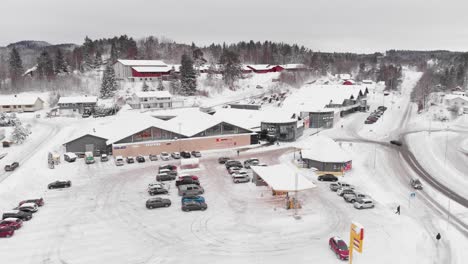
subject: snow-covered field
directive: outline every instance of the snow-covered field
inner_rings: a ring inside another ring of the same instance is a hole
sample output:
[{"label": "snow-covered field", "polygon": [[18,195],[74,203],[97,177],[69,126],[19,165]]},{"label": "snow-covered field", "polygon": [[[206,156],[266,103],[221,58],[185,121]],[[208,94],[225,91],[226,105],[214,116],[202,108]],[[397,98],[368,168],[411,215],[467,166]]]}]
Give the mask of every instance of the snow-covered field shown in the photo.
[{"label": "snow-covered field", "polygon": [[[31,124],[33,133],[23,145],[10,147],[6,158],[0,160],[0,167],[12,161],[20,161],[20,167],[13,172],[0,172],[0,213],[16,206],[19,201],[27,198],[44,197],[46,205],[10,239],[0,239],[0,263],[186,263],[341,263],[328,248],[328,239],[337,234],[348,242],[351,221],[357,221],[365,227],[364,252],[355,256],[355,263],[464,263],[468,256],[468,238],[452,226],[446,216],[435,203],[445,205],[448,199],[428,186],[414,198],[410,198],[411,188],[408,183],[409,179],[416,176],[393,148],[377,144],[345,142],[340,146],[353,157],[353,169],[343,177],[345,181],[355,185],[358,190],[371,196],[376,201],[376,208],[367,210],[357,210],[329,189],[327,183],[316,182],[317,188],[299,193],[303,208],[299,210],[300,220],[294,219],[292,210],[285,210],[285,198],[272,196],[268,188],[255,186],[251,183],[233,185],[224,167],[216,162],[217,156],[234,154],[232,150],[206,152],[201,160],[200,180],[206,191],[208,210],[186,213],[180,210],[181,203],[174,182],[169,182],[172,207],[150,210],[145,209],[145,201],[150,197],[146,191],[148,183],[154,182],[157,168],[161,162],[149,162],[116,167],[112,161],[86,165],[81,158],[74,163],[63,162],[54,169],[47,168],[47,152],[52,151],[63,151],[62,144],[78,134],[119,116],[102,119],[82,119],[68,118],[36,119],[25,113],[19,117]],[[385,142],[418,126],[410,122],[425,123],[414,118],[414,109],[408,110],[410,92],[421,74],[406,69],[401,93],[384,97],[379,86],[369,94],[371,111],[384,103],[388,108],[382,119],[372,125],[363,125],[368,113],[356,113],[341,119],[334,129],[319,132],[334,138],[369,139]],[[467,157],[462,151],[467,144],[466,134],[442,131],[430,133],[424,132],[409,134],[407,140],[423,166],[442,181],[461,194],[466,193]],[[297,142],[271,146],[243,152],[241,160],[254,156],[268,164],[286,164],[315,182],[315,176],[312,171],[296,168],[292,161],[294,155],[287,146],[301,146],[303,138]],[[209,105],[219,104],[253,95],[261,89],[250,86],[239,91],[224,93],[202,101]],[[47,190],[47,184],[57,179],[73,181],[73,187],[62,190]],[[464,207],[452,202],[450,210],[460,218],[468,222],[468,213]],[[394,213],[397,205],[401,205],[401,216]],[[457,120],[457,129],[462,129],[465,123]],[[437,233],[443,234],[440,242],[434,240]],[[447,160],[444,159],[446,141],[448,145]],[[405,129],[406,122],[411,125]]]}]

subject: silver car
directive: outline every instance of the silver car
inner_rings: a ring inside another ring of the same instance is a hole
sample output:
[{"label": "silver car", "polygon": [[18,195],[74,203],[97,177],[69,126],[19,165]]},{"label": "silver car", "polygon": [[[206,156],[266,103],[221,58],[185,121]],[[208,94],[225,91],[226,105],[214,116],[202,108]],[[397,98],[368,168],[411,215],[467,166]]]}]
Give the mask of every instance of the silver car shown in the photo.
[{"label": "silver car", "polygon": [[232,177],[233,182],[236,183],[245,183],[250,181],[250,179],[249,175],[245,174],[234,174]]},{"label": "silver car", "polygon": [[204,189],[200,186],[195,184],[188,184],[184,185],[179,185],[178,188],[179,188],[178,193],[181,196],[194,196],[199,195],[204,193]]},{"label": "silver car", "polygon": [[354,207],[357,209],[362,209],[373,208],[375,206],[373,201],[371,199],[367,198],[361,198],[363,199],[359,199],[354,202]]},{"label": "silver car", "polygon": [[329,187],[331,191],[336,192],[341,186],[336,183],[331,183]]},{"label": "silver car", "polygon": [[352,203],[354,203],[357,199],[368,198],[368,196],[364,194],[360,193],[351,193],[343,195],[343,199],[347,202]]}]

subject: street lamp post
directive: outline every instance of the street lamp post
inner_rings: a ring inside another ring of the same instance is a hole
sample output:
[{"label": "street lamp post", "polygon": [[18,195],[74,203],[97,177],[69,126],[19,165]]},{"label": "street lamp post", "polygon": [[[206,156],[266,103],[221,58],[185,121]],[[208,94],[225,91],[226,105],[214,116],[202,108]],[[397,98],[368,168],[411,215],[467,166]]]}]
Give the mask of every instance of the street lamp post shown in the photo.
[{"label": "street lamp post", "polygon": [[446,167],[447,154],[448,146],[448,134],[449,126],[447,126],[446,131],[445,147],[444,162],[444,167]]},{"label": "street lamp post", "polygon": [[[181,123],[178,123],[179,131],[179,137],[181,136]],[[179,144],[179,154],[181,151],[181,143],[179,138],[179,142],[178,146]]]}]

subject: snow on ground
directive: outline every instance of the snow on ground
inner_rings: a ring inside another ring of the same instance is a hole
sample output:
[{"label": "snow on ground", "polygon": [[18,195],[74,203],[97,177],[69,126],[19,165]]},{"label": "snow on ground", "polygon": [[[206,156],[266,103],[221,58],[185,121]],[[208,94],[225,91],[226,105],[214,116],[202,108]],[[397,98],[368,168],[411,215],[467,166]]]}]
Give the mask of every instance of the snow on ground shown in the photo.
[{"label": "snow on ground", "polygon": [[460,150],[464,152],[466,154],[468,154],[468,138],[466,139],[461,143]]}]

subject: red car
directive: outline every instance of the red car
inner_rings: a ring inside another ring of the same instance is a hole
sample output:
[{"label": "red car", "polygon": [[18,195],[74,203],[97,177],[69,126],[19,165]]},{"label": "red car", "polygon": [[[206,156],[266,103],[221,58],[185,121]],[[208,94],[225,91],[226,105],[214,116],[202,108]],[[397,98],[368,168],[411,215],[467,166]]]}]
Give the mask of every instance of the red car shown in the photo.
[{"label": "red car", "polygon": [[6,238],[13,236],[14,232],[14,229],[10,227],[8,227],[0,226],[0,237],[8,237]]},{"label": "red car", "polygon": [[16,218],[7,218],[1,221],[0,222],[0,228],[5,227],[10,227],[16,230],[22,227],[23,220]]},{"label": "red car", "polygon": [[198,176],[192,175],[181,175],[180,177],[179,175],[179,180],[187,179],[198,180],[199,180]]},{"label": "red car", "polygon": [[25,203],[34,203],[38,206],[40,207],[44,205],[44,201],[43,198],[38,198],[40,199],[32,199],[24,200],[19,203],[19,207],[20,206]]},{"label": "red car", "polygon": [[346,242],[339,237],[335,236],[330,238],[329,243],[330,249],[334,252],[337,257],[338,258],[342,260],[347,260],[349,257],[349,250],[347,245]]}]

